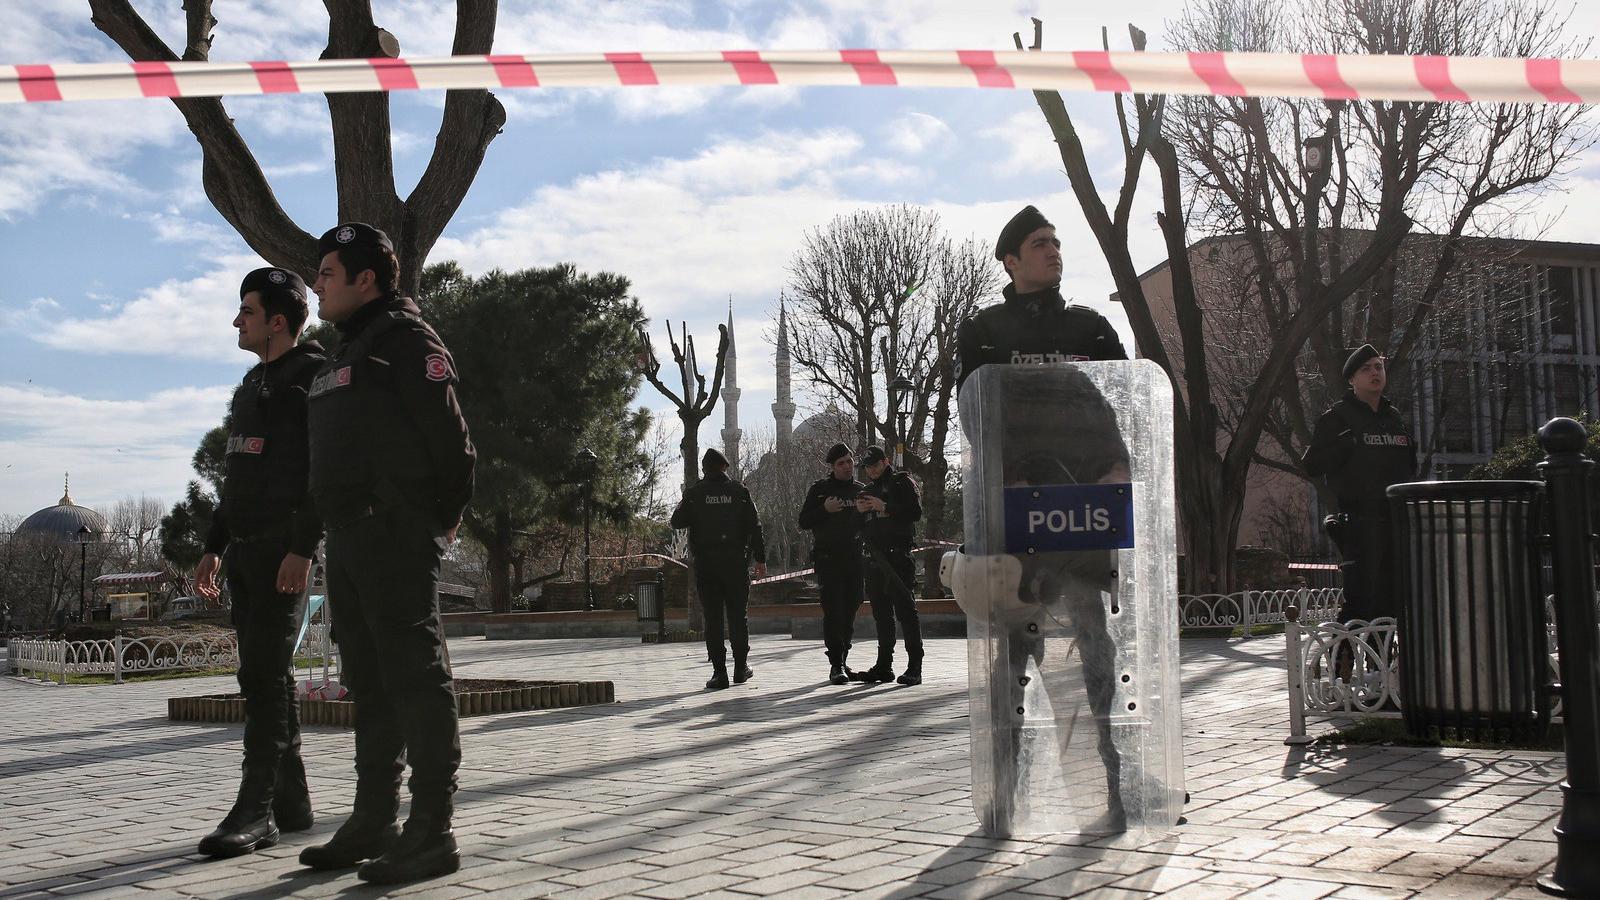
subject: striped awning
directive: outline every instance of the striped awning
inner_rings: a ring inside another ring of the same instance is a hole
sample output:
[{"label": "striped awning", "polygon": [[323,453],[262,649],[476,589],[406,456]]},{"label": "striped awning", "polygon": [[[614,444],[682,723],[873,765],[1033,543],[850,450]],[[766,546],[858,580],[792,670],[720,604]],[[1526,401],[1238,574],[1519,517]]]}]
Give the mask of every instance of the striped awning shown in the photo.
[{"label": "striped awning", "polygon": [[173,573],[166,571],[155,571],[153,572],[125,573],[115,573],[98,576],[92,583],[98,585],[155,585],[176,581],[177,577]]}]

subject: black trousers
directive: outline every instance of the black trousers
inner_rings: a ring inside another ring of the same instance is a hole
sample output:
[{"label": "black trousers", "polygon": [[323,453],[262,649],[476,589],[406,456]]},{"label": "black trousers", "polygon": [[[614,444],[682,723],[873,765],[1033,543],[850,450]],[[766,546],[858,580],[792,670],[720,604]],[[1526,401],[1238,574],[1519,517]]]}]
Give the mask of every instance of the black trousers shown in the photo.
[{"label": "black trousers", "polygon": [[852,644],[855,617],[863,598],[863,569],[859,549],[855,547],[831,549],[818,549],[813,555],[820,588],[820,600],[823,612],[823,632],[825,647],[830,664],[843,665]]},{"label": "black trousers", "polygon": [[748,616],[749,579],[746,559],[742,556],[697,555],[695,561],[695,578],[705,620],[708,660],[719,669],[725,666],[726,658],[724,617],[726,621],[726,633],[731,640],[733,657],[736,666],[743,665],[748,658],[749,646]]},{"label": "black trousers", "polygon": [[875,623],[879,648],[879,661],[887,665],[891,662],[896,638],[895,626],[898,619],[908,657],[917,661],[924,655],[914,591],[915,571],[909,550],[897,549],[888,550],[879,549],[874,557],[865,560],[865,591]]},{"label": "black trousers", "polygon": [[239,661],[237,676],[245,706],[244,743],[245,766],[276,769],[304,784],[304,772],[300,757],[301,741],[293,675],[293,652],[306,593],[288,594],[277,592],[277,574],[289,547],[287,532],[281,538],[235,539],[226,552],[226,577],[232,603],[231,618],[238,637]]},{"label": "black trousers", "polygon": [[1341,621],[1360,619],[1370,620],[1382,616],[1398,616],[1399,608],[1395,586],[1394,534],[1391,519],[1353,515],[1345,525],[1339,546],[1344,562],[1341,566],[1344,584],[1344,598],[1339,615]]},{"label": "black trousers", "polygon": [[[1109,634],[1105,608],[1099,596],[1089,593],[1065,596],[1065,606],[1076,629],[1076,644],[1085,691],[1097,730],[1098,751],[1106,775],[1108,813],[1118,817],[1124,814],[1121,792],[1121,760],[1113,739],[1110,719],[1118,674],[1115,670],[1116,647]],[[1045,664],[1045,641],[1042,632],[1030,630],[1025,626],[1008,634],[1003,642],[1005,649],[996,660],[991,689],[1004,698],[1004,707],[997,704],[999,712],[1010,720],[1011,745],[1017,757],[994,772],[996,802],[1008,809],[1015,792],[1020,767],[1024,681],[1027,660],[1031,658],[1041,670]],[[1056,705],[1068,698],[1051,698]],[[1000,675],[1008,671],[1012,677],[1007,679]]]},{"label": "black trousers", "polygon": [[405,508],[392,508],[327,531],[327,583],[335,638],[341,654],[343,679],[355,704],[357,808],[393,809],[407,760],[411,769],[412,811],[449,814],[461,757],[456,702],[439,616],[437,585],[445,542],[442,533],[423,513]]}]

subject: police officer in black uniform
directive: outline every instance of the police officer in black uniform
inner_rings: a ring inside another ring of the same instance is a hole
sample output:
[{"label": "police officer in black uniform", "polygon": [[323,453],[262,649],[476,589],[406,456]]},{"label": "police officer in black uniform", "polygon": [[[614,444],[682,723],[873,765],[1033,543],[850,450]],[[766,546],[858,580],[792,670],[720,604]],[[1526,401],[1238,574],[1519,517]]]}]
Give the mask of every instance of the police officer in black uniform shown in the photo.
[{"label": "police officer in black uniform", "polygon": [[729,463],[723,454],[712,447],[702,456],[703,479],[686,489],[669,522],[674,529],[688,529],[690,546],[694,561],[696,583],[705,618],[708,658],[715,671],[705,687],[714,690],[728,688],[727,649],[724,644],[724,614],[733,649],[734,671],[733,682],[744,683],[754,675],[748,664],[749,642],[747,611],[750,584],[748,574],[749,561],[754,559],[756,578],[766,577],[764,538],[758,512],[746,487],[728,478]]},{"label": "police officer in black uniform", "polygon": [[[862,517],[863,547],[865,551],[865,590],[877,628],[878,656],[873,668],[855,674],[855,680],[871,683],[897,680],[901,685],[916,685],[922,682],[923,647],[915,601],[915,573],[911,554],[916,523],[922,514],[917,488],[908,474],[893,467],[882,447],[874,445],[865,449],[860,460],[866,481],[854,504]],[[896,680],[893,670],[896,618],[900,624],[908,660],[904,673]]]},{"label": "police officer in black uniform", "polygon": [[849,682],[851,674],[846,665],[853,634],[855,615],[862,601],[863,573],[860,534],[861,517],[855,507],[855,499],[864,486],[856,480],[853,452],[844,443],[837,443],[828,451],[825,460],[831,468],[831,474],[809,486],[797,523],[813,533],[813,561],[820,587],[825,648],[830,667],[829,681],[838,686]]},{"label": "police officer in black uniform", "polygon": [[1034,206],[1027,206],[1007,223],[996,245],[995,256],[1003,264],[1012,280],[1003,290],[1004,302],[986,308],[963,320],[958,329],[957,387],[975,368],[987,363],[1012,364],[1128,359],[1113,326],[1102,315],[1087,307],[1067,304],[1058,290],[1063,269],[1060,242],[1053,227]]},{"label": "police officer in black uniform", "polygon": [[1350,353],[1342,372],[1349,386],[1342,399],[1323,414],[1315,426],[1312,441],[1302,460],[1306,472],[1314,478],[1325,478],[1336,497],[1339,510],[1324,523],[1343,556],[1345,592],[1340,618],[1347,621],[1397,615],[1394,588],[1393,532],[1386,490],[1392,484],[1413,481],[1417,470],[1417,448],[1398,409],[1383,393],[1386,386],[1385,359],[1368,343]]},{"label": "police officer in black uniform", "polygon": [[295,703],[292,658],[312,563],[323,531],[308,493],[307,395],[315,372],[324,359],[323,348],[315,342],[296,343],[308,315],[307,288],[298,274],[270,266],[250,272],[240,285],[240,308],[234,321],[239,347],[260,357],[233,395],[221,500],[205,542],[205,552],[195,572],[196,590],[207,599],[218,596],[216,579],[224,553],[240,662],[237,676],[245,704],[243,777],[236,802],[221,824],[199,843],[200,853],[213,857],[235,856],[278,843],[279,831],[303,831],[313,824]]},{"label": "police officer in black uniform", "polygon": [[[1058,289],[1064,265],[1054,228],[1034,206],[1026,206],[1007,223],[996,242],[995,255],[1013,281],[1003,289],[1004,301],[967,317],[958,329],[957,389],[977,367],[987,364],[1034,364],[1128,359],[1109,320],[1087,307],[1066,304]],[[1066,389],[1043,373],[1034,386],[1026,376],[1010,381],[1002,413],[1006,430],[1004,476],[1007,484],[1081,484],[1128,479],[1128,454],[1109,404],[1087,377],[1077,372]],[[1075,629],[1085,688],[1098,731],[1098,748],[1106,775],[1108,807],[1104,819],[1087,827],[1115,832],[1125,826],[1120,759],[1109,724],[1115,687],[1115,647],[1109,634],[1102,593],[1115,591],[1114,556],[1106,550],[1043,554],[1023,558],[1024,574],[1018,593],[1022,601],[1065,611]],[[1045,643],[1041,632],[1008,635],[1004,660],[995,660],[996,670],[1025,671],[1028,657],[1038,664],[1044,661]],[[993,790],[997,802],[1008,803],[1014,794],[1017,765],[996,766],[1002,782]]]},{"label": "police officer in black uniform", "polygon": [[[442,555],[454,537],[472,492],[475,452],[455,394],[457,379],[453,358],[410,298],[397,294],[399,268],[390,239],[382,231],[361,223],[346,223],[328,231],[319,239],[318,315],[338,327],[342,343],[318,371],[310,392],[311,490],[327,530],[327,579],[334,631],[346,684],[356,705],[356,793],[353,813],[328,843],[302,851],[301,863],[319,869],[347,868],[368,859],[358,876],[378,884],[409,881],[456,871],[460,860],[451,826],[460,750],[453,683],[439,620],[437,586]],[[402,832],[395,826],[402,774],[410,762],[411,810]]]}]

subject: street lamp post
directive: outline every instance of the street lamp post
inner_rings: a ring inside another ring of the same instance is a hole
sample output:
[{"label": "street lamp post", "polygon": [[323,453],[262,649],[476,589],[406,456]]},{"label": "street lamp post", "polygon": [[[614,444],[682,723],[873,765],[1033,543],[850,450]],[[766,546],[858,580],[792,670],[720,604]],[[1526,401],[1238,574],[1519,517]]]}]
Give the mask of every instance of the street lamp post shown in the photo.
[{"label": "street lamp post", "polygon": [[897,468],[903,467],[906,443],[906,419],[910,411],[904,409],[905,401],[911,391],[915,390],[915,384],[902,374],[887,385],[887,389],[894,429],[895,446],[893,463]]},{"label": "street lamp post", "polygon": [[80,526],[77,533],[80,550],[80,601],[79,622],[87,621],[86,614],[86,558],[87,548],[92,532],[87,526]]},{"label": "street lamp post", "polygon": [[591,534],[592,484],[597,467],[598,457],[592,450],[585,448],[578,453],[576,460],[577,474],[583,483],[584,517],[584,557],[585,611],[595,610],[590,557]]}]

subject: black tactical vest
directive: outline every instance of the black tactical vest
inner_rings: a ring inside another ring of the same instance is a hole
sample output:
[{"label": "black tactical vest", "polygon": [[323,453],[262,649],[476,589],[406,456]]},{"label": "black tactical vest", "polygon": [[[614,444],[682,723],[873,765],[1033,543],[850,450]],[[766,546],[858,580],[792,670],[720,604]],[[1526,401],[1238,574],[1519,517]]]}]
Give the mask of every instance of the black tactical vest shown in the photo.
[{"label": "black tactical vest", "polygon": [[388,310],[378,314],[358,335],[342,344],[317,372],[309,395],[310,449],[310,487],[325,521],[333,523],[356,508],[370,504],[387,505],[402,501],[426,510],[434,506],[431,488],[432,469],[424,440],[394,385],[393,362],[381,353],[385,335],[401,330],[420,332],[438,343],[438,338],[427,323],[406,311]]},{"label": "black tactical vest", "polygon": [[246,376],[233,396],[222,493],[222,502],[234,523],[286,521],[306,500],[309,466],[306,406],[308,382],[325,359],[320,346],[313,342],[295,347],[271,364],[257,365]]}]

